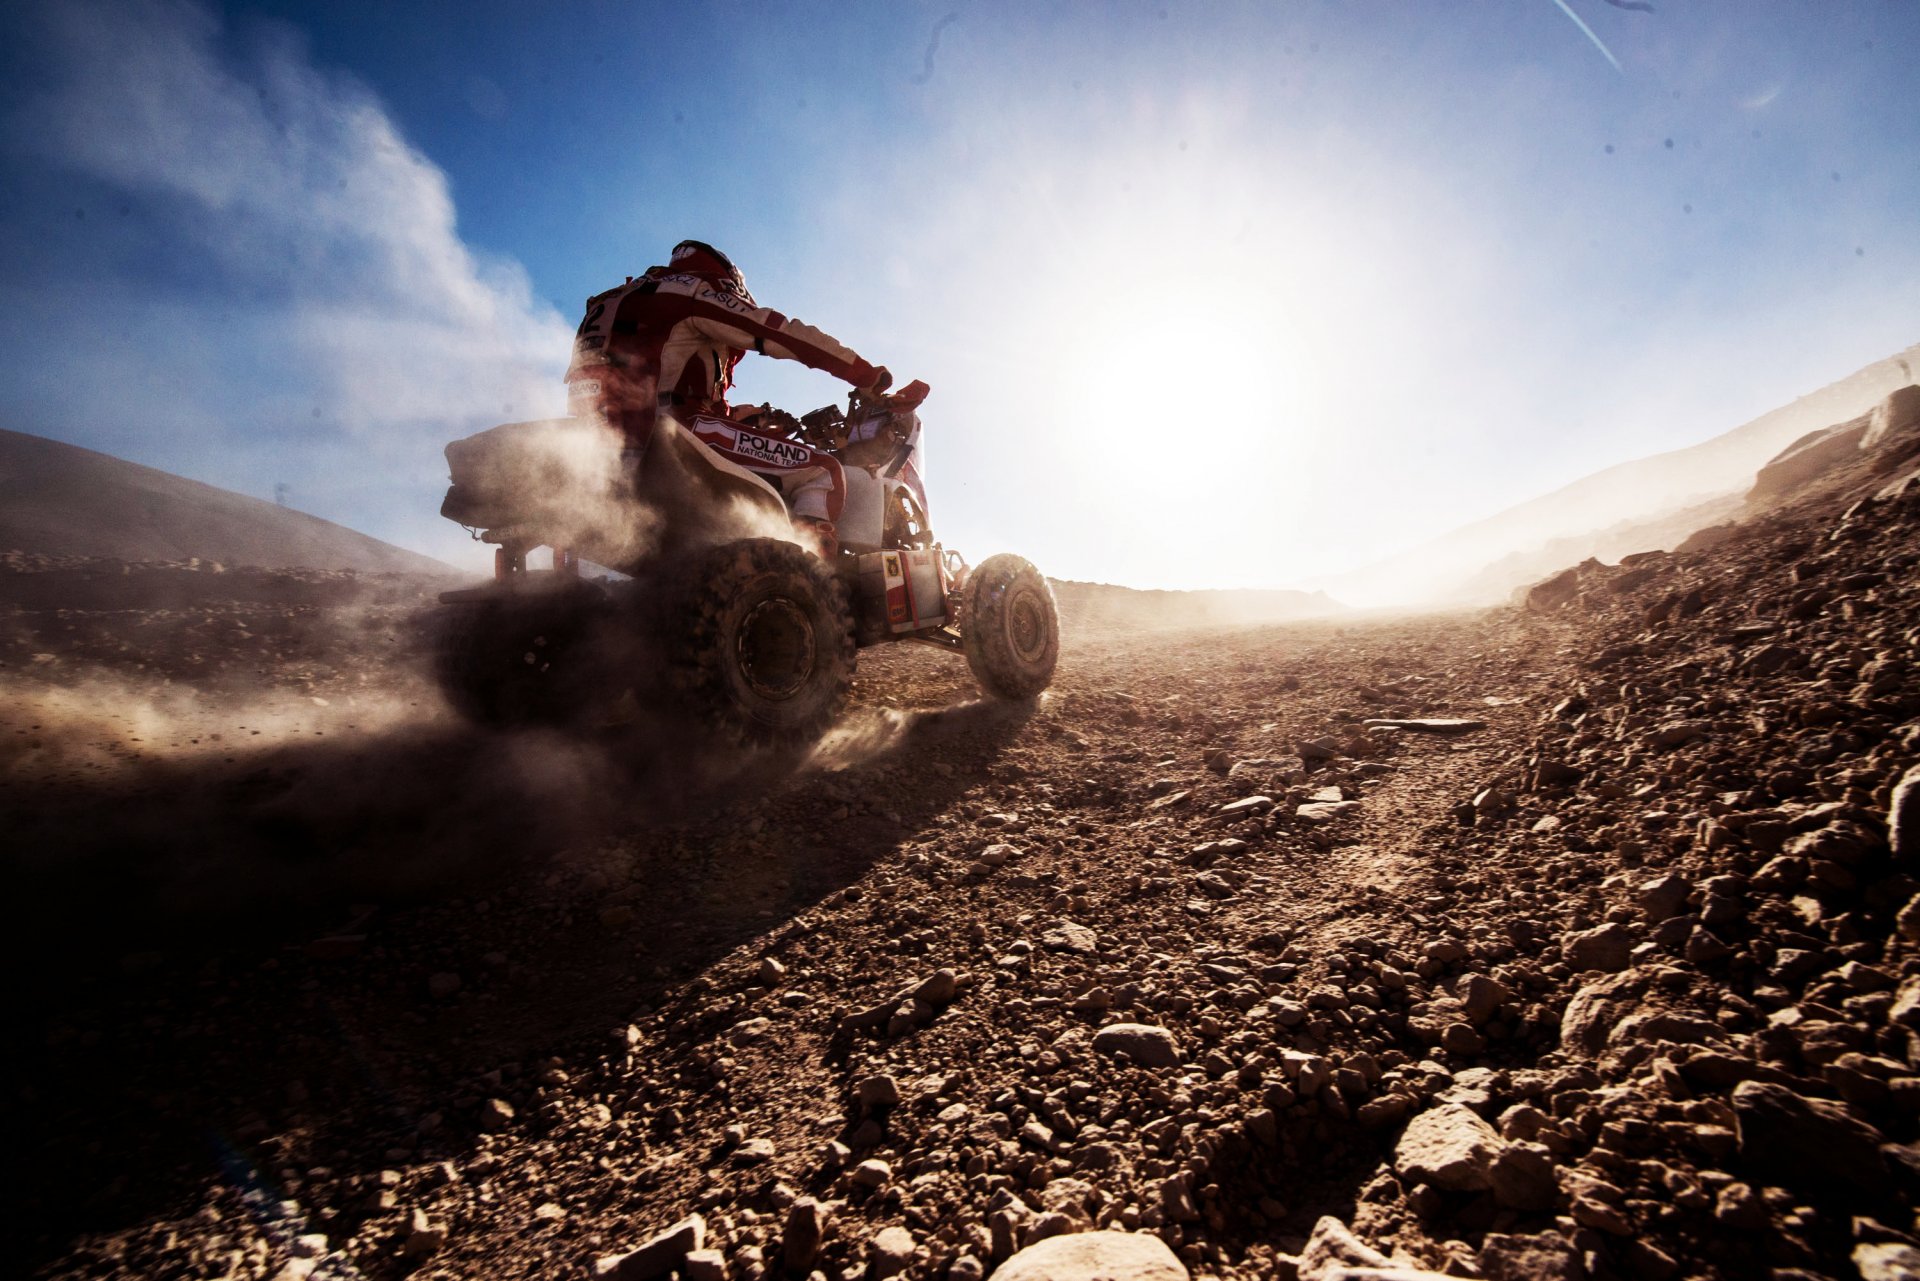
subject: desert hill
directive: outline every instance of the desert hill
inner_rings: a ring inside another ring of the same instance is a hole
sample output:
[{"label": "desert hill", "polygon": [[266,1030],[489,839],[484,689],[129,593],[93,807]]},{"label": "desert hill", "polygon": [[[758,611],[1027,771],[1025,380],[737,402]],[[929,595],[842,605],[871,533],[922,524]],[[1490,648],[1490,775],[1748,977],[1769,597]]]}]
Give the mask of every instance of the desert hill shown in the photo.
[{"label": "desert hill", "polygon": [[1299,620],[1342,612],[1346,607],[1323,592],[1277,590],[1143,590],[1108,584],[1052,579],[1052,585],[1064,625],[1139,628],[1222,625],[1245,626]]},{"label": "desert hill", "polygon": [[1554,491],[1448,533],[1424,545],[1331,580],[1329,588],[1344,599],[1360,601],[1389,597],[1409,603],[1487,603],[1504,598],[1515,588],[1587,557],[1616,561],[1622,555],[1674,545],[1689,532],[1728,518],[1762,466],[1795,440],[1864,413],[1896,389],[1913,382],[1920,367],[1920,344],[1915,345],[1699,444],[1612,466]]},{"label": "desert hill", "polygon": [[143,562],[201,559],[237,565],[359,571],[446,574],[449,566],[326,520],[64,442],[0,429],[0,549],[54,556],[110,557]]}]

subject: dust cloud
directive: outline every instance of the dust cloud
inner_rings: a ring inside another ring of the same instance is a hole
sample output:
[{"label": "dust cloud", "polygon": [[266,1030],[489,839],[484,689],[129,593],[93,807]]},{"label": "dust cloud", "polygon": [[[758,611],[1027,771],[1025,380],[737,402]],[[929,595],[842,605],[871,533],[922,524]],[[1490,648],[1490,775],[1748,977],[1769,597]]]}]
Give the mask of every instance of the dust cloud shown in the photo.
[{"label": "dust cloud", "polygon": [[[447,446],[453,482],[443,513],[466,526],[489,530],[527,544],[569,548],[590,561],[627,574],[649,559],[740,537],[795,538],[779,499],[748,473],[714,458],[679,423],[663,417],[641,447],[601,417],[582,417],[504,424]],[[635,465],[644,450],[646,466]]]},{"label": "dust cloud", "polygon": [[[564,863],[616,842],[631,844],[724,795],[778,786],[797,769],[825,768],[719,745],[693,727],[613,695],[597,719],[567,731],[490,729],[467,722],[447,708],[420,653],[401,655],[364,643],[334,657],[356,673],[310,687],[217,688],[222,673],[192,685],[165,677],[56,663],[18,682],[0,713],[0,849],[21,893],[42,907],[14,941],[31,953],[111,957],[206,927],[237,934],[310,931],[359,903],[439,896],[515,869]],[[336,644],[356,631],[321,619],[312,628]]]}]

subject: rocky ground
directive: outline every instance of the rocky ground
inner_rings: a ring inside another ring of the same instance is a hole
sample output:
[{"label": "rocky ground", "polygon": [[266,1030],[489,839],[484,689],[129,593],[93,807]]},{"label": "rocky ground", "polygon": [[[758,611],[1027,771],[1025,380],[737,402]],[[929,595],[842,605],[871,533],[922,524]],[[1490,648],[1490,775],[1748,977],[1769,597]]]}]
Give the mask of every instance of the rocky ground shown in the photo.
[{"label": "rocky ground", "polygon": [[1694,550],[1569,571],[1511,609],[1414,618],[1199,630],[1072,627],[1055,689],[1031,708],[978,703],[963,664],[935,651],[867,652],[849,720],[806,762],[716,758],[630,714],[577,737],[482,735],[451,720],[424,686],[409,620],[429,588],[396,580],[301,604],[201,597],[171,629],[7,587],[0,835],[25,912],[12,925],[13,1269],[69,1277],[924,1277],[1334,1277],[1382,1266],[1491,1278],[1920,1276],[1920,781],[1899,782],[1920,758],[1920,489],[1847,510],[1808,500]]}]

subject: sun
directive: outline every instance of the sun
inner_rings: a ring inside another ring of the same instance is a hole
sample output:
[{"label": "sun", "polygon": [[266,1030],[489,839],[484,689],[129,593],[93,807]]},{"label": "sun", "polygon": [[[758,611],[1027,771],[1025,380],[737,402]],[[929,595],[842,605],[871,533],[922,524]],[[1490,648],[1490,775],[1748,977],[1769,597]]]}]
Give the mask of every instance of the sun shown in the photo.
[{"label": "sun", "polygon": [[1074,322],[1058,354],[1059,416],[1088,479],[1120,498],[1151,495],[1158,509],[1195,517],[1218,500],[1218,490],[1253,453],[1248,446],[1279,433],[1292,393],[1285,326],[1266,301],[1242,302],[1206,291],[1121,291]]}]

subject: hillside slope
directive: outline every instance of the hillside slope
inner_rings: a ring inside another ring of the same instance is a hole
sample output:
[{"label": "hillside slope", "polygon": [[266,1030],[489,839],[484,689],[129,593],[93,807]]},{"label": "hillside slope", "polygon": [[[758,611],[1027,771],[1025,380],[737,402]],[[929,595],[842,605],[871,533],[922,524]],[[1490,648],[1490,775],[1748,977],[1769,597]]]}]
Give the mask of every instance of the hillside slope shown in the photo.
[{"label": "hillside slope", "polygon": [[0,430],[0,549],[56,556],[104,556],[136,561],[210,560],[235,565],[444,574],[448,565],[310,515],[80,447],[22,433]]},{"label": "hillside slope", "polygon": [[1701,524],[1712,523],[1724,501],[1744,494],[1759,469],[1797,438],[1862,414],[1897,388],[1913,382],[1920,363],[1919,343],[1704,442],[1610,467],[1554,491],[1452,531],[1420,547],[1334,579],[1324,586],[1342,599],[1368,604],[1388,599],[1412,604],[1441,602],[1488,603],[1545,574],[1588,556],[1613,559],[1622,554],[1672,545],[1673,523],[1691,509],[1702,509]]}]

